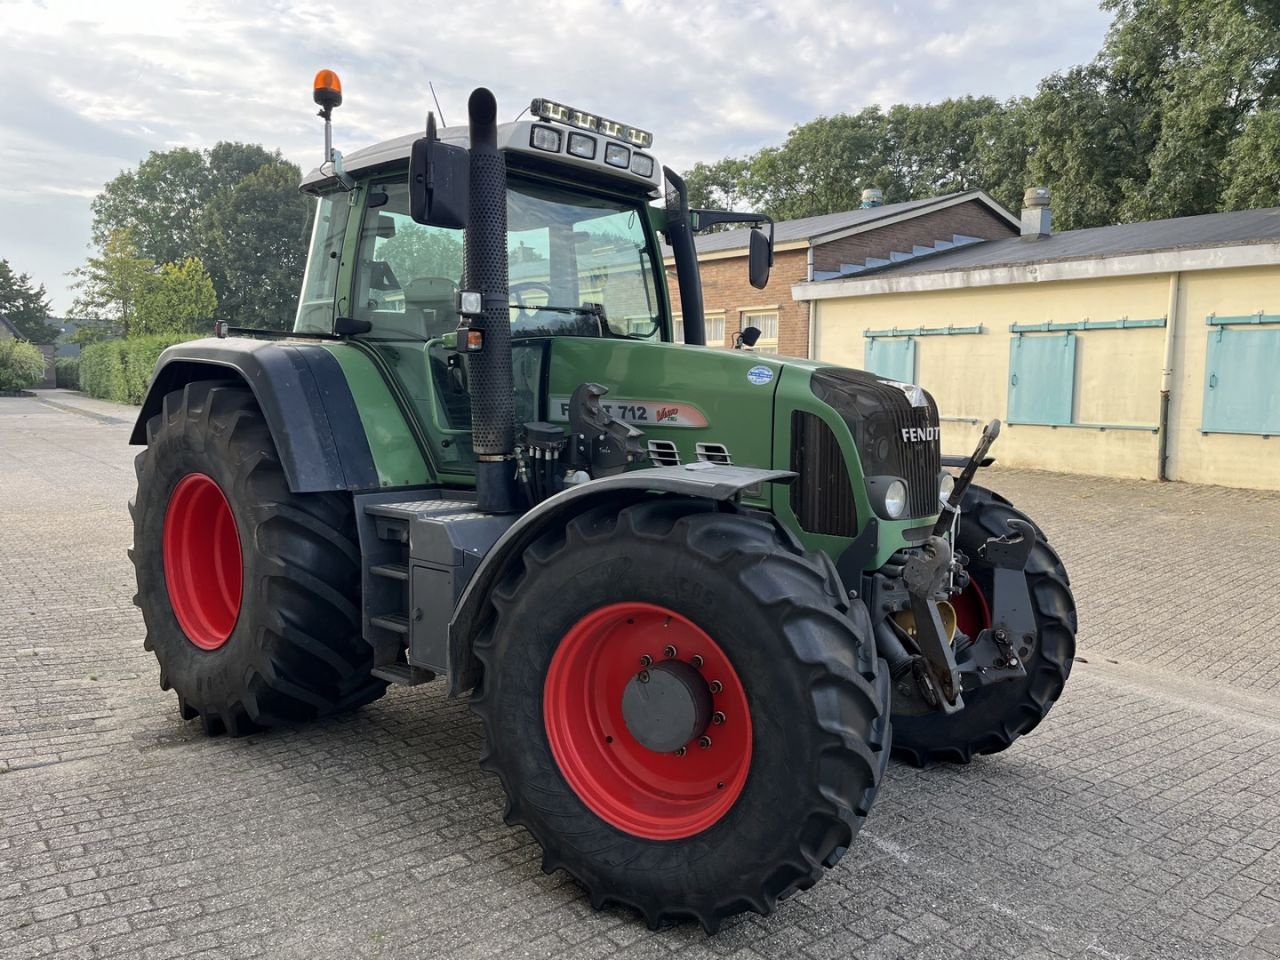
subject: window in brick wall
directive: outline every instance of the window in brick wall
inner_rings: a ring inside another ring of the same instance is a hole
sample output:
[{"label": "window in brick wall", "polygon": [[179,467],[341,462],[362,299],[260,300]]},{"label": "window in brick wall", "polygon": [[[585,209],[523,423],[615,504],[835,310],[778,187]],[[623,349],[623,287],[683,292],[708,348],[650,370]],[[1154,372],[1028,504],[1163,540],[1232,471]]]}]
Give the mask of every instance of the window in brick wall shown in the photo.
[{"label": "window in brick wall", "polygon": [[777,309],[761,309],[757,310],[744,310],[740,312],[740,330],[750,326],[755,326],[762,332],[754,348],[754,352],[766,354],[778,354],[779,315]]},{"label": "window in brick wall", "polygon": [[724,311],[705,313],[705,324],[706,344],[711,347],[725,347],[725,315]]},{"label": "window in brick wall", "polygon": [[[705,313],[704,318],[706,345],[712,347],[723,347],[725,343],[725,315],[723,311]],[[673,315],[673,342],[680,343],[685,343],[683,315],[678,313]]]}]

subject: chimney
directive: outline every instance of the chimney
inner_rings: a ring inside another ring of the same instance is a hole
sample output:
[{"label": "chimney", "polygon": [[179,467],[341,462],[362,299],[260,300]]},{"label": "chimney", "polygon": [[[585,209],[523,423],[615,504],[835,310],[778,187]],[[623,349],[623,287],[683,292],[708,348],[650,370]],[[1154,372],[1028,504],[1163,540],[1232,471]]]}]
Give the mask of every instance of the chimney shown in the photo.
[{"label": "chimney", "polygon": [[1021,215],[1021,235],[1024,239],[1035,240],[1047,238],[1051,233],[1050,189],[1046,187],[1030,187],[1024,193]]},{"label": "chimney", "polygon": [[863,190],[861,194],[861,201],[860,208],[865,209],[879,207],[883,205],[883,191],[879,188],[871,187]]}]

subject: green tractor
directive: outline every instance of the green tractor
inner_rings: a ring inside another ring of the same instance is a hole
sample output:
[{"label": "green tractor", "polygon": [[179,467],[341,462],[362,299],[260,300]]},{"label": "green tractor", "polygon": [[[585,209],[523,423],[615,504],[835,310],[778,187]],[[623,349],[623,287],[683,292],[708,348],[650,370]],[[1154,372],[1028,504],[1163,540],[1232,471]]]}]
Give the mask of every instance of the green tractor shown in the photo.
[{"label": "green tractor", "polygon": [[[469,124],[388,141],[343,158],[331,145],[330,113],[342,100],[336,76],[323,70],[314,92],[325,122],[326,161],[301,184],[316,201],[314,232],[295,325],[287,334],[220,328],[217,336],[172,347],[160,357],[139,418],[133,556],[147,640],[183,717],[232,736],[358,708],[398,685],[442,681],[451,697],[469,693],[487,742],[480,764],[497,775],[508,797],[506,821],[524,826],[542,846],[546,871],[564,868],[588,890],[592,903],[634,907],[651,926],[694,918],[710,932],[738,911],[770,912],[779,900],[811,886],[844,855],[872,806],[891,752],[919,765],[1001,751],[1040,722],[1061,692],[1071,668],[1077,619],[1065,569],[1040,530],[1001,496],[971,484],[1000,425],[994,421],[971,459],[941,457],[937,405],[923,388],[824,363],[703,347],[703,311],[693,234],[719,222],[752,223],[749,271],[756,287],[768,282],[773,228],[762,216],[690,210],[682,179],[653,160],[650,133],[548,100],[533,100],[530,117],[498,125],[494,96],[480,88],[469,99]],[[685,342],[675,342],[660,235],[676,264]]]}]

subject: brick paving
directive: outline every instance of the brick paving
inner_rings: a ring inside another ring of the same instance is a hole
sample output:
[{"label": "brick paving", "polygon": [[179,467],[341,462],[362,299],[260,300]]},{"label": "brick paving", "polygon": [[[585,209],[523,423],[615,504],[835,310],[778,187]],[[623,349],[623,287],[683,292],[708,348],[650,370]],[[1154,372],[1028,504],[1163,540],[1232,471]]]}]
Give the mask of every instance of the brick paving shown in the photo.
[{"label": "brick paving", "polygon": [[1165,960],[1265,960],[1280,952],[1280,494],[994,471],[988,479],[1041,522],[1067,561],[1082,607],[1081,657],[1064,699],[1036,732],[1000,756],[924,772],[893,764],[880,800],[849,856],[816,887],[784,903],[774,916],[737,918],[713,939],[688,926],[653,933],[624,911],[594,912],[564,874],[544,876],[531,838],[502,824],[500,787],[477,769],[480,729],[465,707],[433,687],[396,691],[355,715],[239,740],[206,738],[178,717],[174,696],[162,692],[133,606],[126,502],[134,483],[127,433],[132,410],[53,394],[42,400],[0,399],[0,780],[0,957],[397,958],[401,957],[764,958],[1159,958]]}]

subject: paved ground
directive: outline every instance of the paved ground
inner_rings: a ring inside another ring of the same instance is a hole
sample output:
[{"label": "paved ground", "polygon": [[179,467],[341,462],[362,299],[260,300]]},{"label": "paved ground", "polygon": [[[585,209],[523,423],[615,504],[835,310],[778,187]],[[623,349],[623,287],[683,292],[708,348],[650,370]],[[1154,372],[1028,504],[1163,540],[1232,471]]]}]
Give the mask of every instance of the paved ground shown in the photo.
[{"label": "paved ground", "polygon": [[162,692],[133,606],[125,502],[134,484],[124,408],[49,393],[52,401],[0,399],[0,777],[0,957],[333,957],[696,957],[1129,958],[1255,960],[1280,957],[1280,565],[1280,495],[997,471],[990,479],[1038,519],[1061,549],[1080,595],[1083,654],[1065,698],[1036,733],[1001,756],[925,772],[894,765],[877,806],[849,856],[816,888],[789,901],[771,918],[739,918],[713,939],[688,926],[653,934],[623,911],[594,912],[564,875],[543,876],[531,838],[500,823],[500,787],[476,768],[480,730],[465,707],[434,692],[397,691],[354,716],[243,740],[207,739],[178,718],[174,697]]}]

